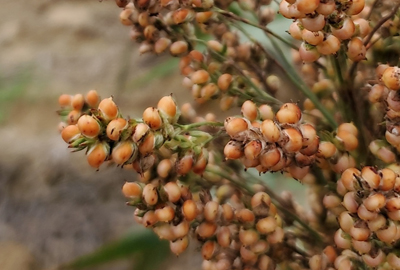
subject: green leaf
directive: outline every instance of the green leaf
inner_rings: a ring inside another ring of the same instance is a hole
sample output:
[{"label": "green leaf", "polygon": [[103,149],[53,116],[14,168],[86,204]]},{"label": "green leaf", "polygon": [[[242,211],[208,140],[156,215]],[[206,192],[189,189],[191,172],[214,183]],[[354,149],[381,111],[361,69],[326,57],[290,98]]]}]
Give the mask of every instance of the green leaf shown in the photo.
[{"label": "green leaf", "polygon": [[104,245],[94,252],[83,256],[63,266],[59,267],[59,269],[85,269],[89,267],[98,266],[113,261],[131,256],[135,256],[136,265],[135,269],[153,269],[165,259],[170,254],[169,249],[168,241],[161,241],[151,230],[135,230],[117,241]]}]

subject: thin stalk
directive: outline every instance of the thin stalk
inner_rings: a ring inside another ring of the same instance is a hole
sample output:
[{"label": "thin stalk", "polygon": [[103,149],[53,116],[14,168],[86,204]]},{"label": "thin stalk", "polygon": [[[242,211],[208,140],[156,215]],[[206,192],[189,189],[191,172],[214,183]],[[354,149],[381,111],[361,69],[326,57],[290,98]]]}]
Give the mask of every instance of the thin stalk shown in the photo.
[{"label": "thin stalk", "polygon": [[[281,65],[277,59],[270,53],[242,27],[240,25],[234,24],[235,28],[236,27],[245,34],[248,39],[260,47],[266,52],[267,56],[274,60],[289,78],[295,86],[297,86],[314,104],[321,112],[327,120],[330,125],[334,128],[336,128],[337,124],[332,116],[320,102],[317,96],[305,85],[300,83],[302,80],[297,74],[291,65],[287,62],[286,58],[281,50],[274,40],[271,37],[270,39],[273,45],[280,55],[284,64],[285,65]],[[297,76],[293,76],[294,73]]]},{"label": "thin stalk", "polygon": [[[372,47],[372,43],[370,46],[369,43],[373,37],[373,36],[379,29],[383,24],[396,14],[397,11],[400,7],[400,3],[398,3],[389,14],[384,17],[379,21],[378,22],[365,39],[364,41],[364,45],[365,45],[367,50],[371,48]],[[353,62],[353,63],[349,70],[348,75],[347,77],[349,81],[352,81],[356,70],[357,68],[358,62]]]},{"label": "thin stalk", "polygon": [[237,88],[232,88],[230,89],[229,89],[228,93],[230,93],[236,96],[242,96],[243,98],[251,100],[257,103],[262,104],[266,103],[267,101],[259,97],[250,95]]},{"label": "thin stalk", "polygon": [[207,167],[204,172],[208,172],[219,176],[230,181],[233,184],[241,188],[250,195],[252,195],[254,194],[254,190],[245,184],[245,181],[242,182],[237,180],[237,179],[232,178],[229,174],[226,173],[221,170],[221,171],[213,169],[214,168]]},{"label": "thin stalk", "polygon": [[372,6],[371,7],[369,12],[366,18],[366,20],[370,20],[369,19],[371,16],[374,10],[377,6],[380,1],[381,0],[375,0]]},{"label": "thin stalk", "polygon": [[[227,63],[231,66],[236,69],[236,70],[245,80],[257,93],[259,95],[263,98],[268,102],[272,102],[278,104],[282,104],[282,102],[262,90],[256,85],[244,74],[242,69],[233,61],[228,59],[222,55],[217,52],[210,50],[210,52],[214,58],[215,57],[218,61]],[[190,40],[201,43],[207,45],[207,42],[204,41],[199,39],[191,38]]]},{"label": "thin stalk", "polygon": [[365,46],[369,43],[376,31],[377,32],[383,24],[396,14],[397,11],[400,7],[400,3],[399,3],[397,4],[396,5],[391,12],[380,20],[371,31],[367,37],[365,38],[364,43]]},{"label": "thin stalk", "polygon": [[218,138],[222,135],[227,135],[226,132],[225,132],[221,130],[220,131],[215,134],[214,134],[208,139],[203,142],[202,141],[202,146],[204,147],[210,142]]},{"label": "thin stalk", "polygon": [[301,78],[287,60],[285,56],[276,41],[272,39],[270,39],[276,51],[280,57],[286,72],[285,73],[292,82],[306,97],[310,99],[318,110],[323,114],[325,118],[328,122],[331,127],[335,129],[338,125],[331,114],[322,104],[319,100],[317,96],[313,93],[309,87],[305,85]]},{"label": "thin stalk", "polygon": [[340,87],[342,87],[344,83],[343,75],[338,58],[334,56],[332,56],[332,60],[333,66],[335,70],[335,76],[336,74],[339,82]]},{"label": "thin stalk", "polygon": [[224,124],[220,122],[216,122],[204,121],[203,122],[199,122],[186,125],[181,125],[177,124],[181,129],[186,130],[190,130],[194,128],[205,126],[219,127],[224,126]]},{"label": "thin stalk", "polygon": [[[352,120],[354,116],[354,109],[351,102],[352,98],[351,94],[346,88],[341,67],[339,60],[340,55],[340,51],[337,55],[338,56],[333,56],[333,55],[330,57],[331,63],[335,71],[335,78],[332,78],[333,81],[336,77],[338,82],[337,89],[338,97],[339,97],[337,102],[338,104],[344,121],[348,122]],[[352,88],[350,85],[350,89]]]},{"label": "thin stalk", "polygon": [[254,71],[258,78],[261,83],[268,93],[269,93],[273,96],[274,96],[274,92],[272,91],[270,86],[268,85],[266,81],[265,74],[263,71],[256,63],[250,62],[248,64],[253,71]]},{"label": "thin stalk", "polygon": [[281,41],[291,48],[298,50],[299,48],[294,44],[289,41],[288,41],[266,27],[250,21],[231,12],[219,9],[220,8],[214,8],[214,12],[215,11],[226,17],[231,18],[237,21],[239,21],[257,28],[264,31],[266,33],[273,36]]},{"label": "thin stalk", "polygon": [[267,93],[263,91],[251,80],[244,74],[242,69],[234,62],[233,61],[229,61],[228,64],[237,70],[240,74],[245,80],[257,93],[259,95],[269,101],[277,104],[281,104],[283,103],[279,100],[273,97]]}]

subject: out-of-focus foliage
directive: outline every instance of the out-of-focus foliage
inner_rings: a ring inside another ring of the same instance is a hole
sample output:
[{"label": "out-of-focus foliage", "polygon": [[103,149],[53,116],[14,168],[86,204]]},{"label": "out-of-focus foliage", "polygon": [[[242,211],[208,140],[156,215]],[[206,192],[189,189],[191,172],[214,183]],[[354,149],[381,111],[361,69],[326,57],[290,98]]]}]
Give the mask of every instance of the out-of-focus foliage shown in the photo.
[{"label": "out-of-focus foliage", "polygon": [[101,265],[120,259],[131,257],[135,257],[135,265],[134,269],[140,270],[152,269],[156,269],[158,265],[164,261],[170,254],[168,242],[162,241],[150,230],[134,230],[115,242],[106,244],[94,252],[78,258],[72,262],[60,267],[59,269],[67,270],[68,269],[72,270],[85,269]]}]

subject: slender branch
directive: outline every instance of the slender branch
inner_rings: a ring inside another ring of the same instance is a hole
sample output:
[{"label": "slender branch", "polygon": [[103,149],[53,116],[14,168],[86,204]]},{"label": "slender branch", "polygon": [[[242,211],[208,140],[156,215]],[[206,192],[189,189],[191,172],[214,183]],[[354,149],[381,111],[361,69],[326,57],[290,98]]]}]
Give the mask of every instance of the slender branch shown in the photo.
[{"label": "slender branch", "polygon": [[283,103],[279,100],[271,96],[265,92],[258,88],[258,86],[244,74],[243,70],[233,61],[228,61],[228,64],[237,70],[237,71],[256,92],[261,96],[267,99],[268,100],[273,102],[277,104],[281,104]]},{"label": "slender branch", "polygon": [[280,56],[285,69],[285,73],[295,86],[307,97],[312,101],[315,106],[324,116],[332,128],[336,128],[338,125],[331,114],[322,104],[317,96],[310,90],[308,86],[306,86],[301,78],[287,60],[281,49],[275,41],[272,38],[271,41],[276,51]]},{"label": "slender branch", "polygon": [[[267,35],[267,36],[270,35],[284,43],[293,49],[297,50],[298,52],[299,48],[296,45],[289,41],[283,38],[268,28],[264,26],[252,22],[235,14],[234,13],[219,9],[215,10],[220,13],[220,14],[232,19],[236,20],[252,26],[264,31]],[[324,69],[322,70],[326,71],[326,67],[324,65],[317,61],[316,61],[312,64],[314,64],[319,68]],[[252,42],[256,43],[257,47],[258,40],[252,40]],[[254,14],[253,15],[256,17]]]},{"label": "slender branch", "polygon": [[232,88],[227,92],[229,93],[236,96],[241,96],[246,99],[251,100],[255,102],[261,104],[263,104],[267,101],[257,96],[253,96],[237,88]]},{"label": "slender branch", "polygon": [[382,36],[377,37],[375,40],[374,40],[369,43],[366,47],[366,50],[368,50],[380,40],[382,39]]},{"label": "slender branch", "polygon": [[233,184],[241,188],[249,194],[252,195],[254,194],[254,190],[247,185],[245,181],[240,181],[237,179],[235,179],[228,174],[221,170],[216,170],[208,166],[209,167],[206,167],[205,171],[219,176],[228,180]]},{"label": "slender branch", "polygon": [[206,121],[202,122],[199,122],[186,125],[177,125],[184,130],[190,130],[194,128],[204,126],[208,126],[217,127],[224,126],[224,124],[219,122],[213,122]]},{"label": "slender branch", "polygon": [[296,50],[300,49],[297,46],[283,38],[279,35],[272,31],[268,28],[266,27],[252,22],[231,12],[219,9],[220,8],[214,8],[215,11],[226,17],[231,18],[237,21],[239,21],[257,28],[264,31],[266,33],[273,36],[281,41],[290,47]]},{"label": "slender branch", "polygon": [[369,12],[366,18],[366,20],[370,20],[369,19],[371,16],[374,10],[377,6],[380,1],[381,0],[375,0],[372,6],[371,7]]},{"label": "slender branch", "polygon": [[[242,33],[246,35],[249,39],[251,41],[261,49],[263,50],[265,54],[277,64],[277,66],[281,68],[283,72],[292,82],[296,86],[308,97],[321,112],[327,120],[330,125],[334,128],[337,127],[337,123],[335,121],[333,117],[320,102],[318,98],[308,87],[301,83],[302,79],[297,75],[295,70],[292,67],[287,61],[282,51],[273,39],[267,34],[271,41],[273,45],[279,54],[282,60],[285,65],[285,67],[274,57],[273,57],[271,53],[255,39],[244,29],[240,25],[234,24],[235,28],[236,27],[243,32]],[[296,76],[293,76],[294,73]]]},{"label": "slender branch", "polygon": [[338,58],[336,56],[332,56],[333,61],[332,61],[335,71],[335,76],[336,74],[340,85],[341,86],[343,86],[344,81],[343,77],[342,72]]},{"label": "slender branch", "polygon": [[[222,55],[217,52],[210,50],[210,52],[214,58],[218,59],[218,61],[224,62],[228,64],[234,68],[243,78],[257,93],[261,97],[265,99],[266,101],[275,103],[276,104],[282,104],[282,102],[259,88],[255,83],[244,74],[242,68],[239,67],[233,60],[229,59]],[[191,38],[190,40],[201,43],[207,46],[207,42],[204,41],[199,39]]]},{"label": "slender branch", "polygon": [[258,65],[252,62],[248,63],[247,63],[252,70],[254,71],[258,78],[261,83],[266,90],[268,92],[272,95],[274,95],[274,93],[271,89],[271,88],[267,83],[264,72],[263,71]]},{"label": "slender branch", "polygon": [[389,14],[384,17],[379,21],[378,22],[375,26],[371,31],[364,41],[364,42],[365,47],[369,43],[373,36],[379,29],[383,24],[396,14],[397,11],[400,7],[400,3],[398,3]]}]

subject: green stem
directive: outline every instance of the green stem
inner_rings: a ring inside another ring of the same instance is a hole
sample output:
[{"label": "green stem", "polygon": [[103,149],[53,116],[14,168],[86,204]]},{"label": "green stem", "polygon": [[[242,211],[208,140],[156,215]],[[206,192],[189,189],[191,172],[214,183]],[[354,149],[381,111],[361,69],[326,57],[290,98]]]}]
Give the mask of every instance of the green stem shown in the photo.
[{"label": "green stem", "polygon": [[244,34],[247,38],[258,46],[266,53],[268,57],[274,60],[292,82],[296,86],[303,92],[303,94],[311,100],[317,109],[319,109],[333,129],[336,128],[337,124],[332,115],[326,109],[319,100],[317,96],[304,84],[301,78],[297,74],[293,67],[288,62],[285,56],[280,48],[275,41],[267,32],[267,36],[280,56],[281,60],[282,61],[278,61],[278,59],[272,56],[273,54],[269,52],[254,38],[242,27],[234,22],[234,26]]},{"label": "green stem", "polygon": [[237,179],[232,178],[229,174],[222,171],[211,169],[213,168],[207,167],[205,171],[219,176],[228,180],[233,184],[241,188],[249,194],[252,195],[254,194],[254,190],[245,184],[245,182],[238,181]]},{"label": "green stem", "polygon": [[340,87],[342,87],[344,83],[343,75],[342,72],[338,58],[336,56],[332,56],[331,58],[332,60],[333,66],[335,70],[335,76],[336,74],[339,82]]},{"label": "green stem", "polygon": [[[242,70],[235,62],[231,61],[230,61],[225,57],[217,52],[212,50],[210,50],[210,52],[214,58],[221,62],[225,62],[227,63],[237,70],[243,78],[257,93],[259,95],[264,98],[267,102],[270,102],[278,104],[282,104],[282,102],[270,95],[264,91],[263,91],[256,85],[244,74]],[[191,38],[190,40],[201,43],[207,45],[207,42],[204,41],[199,39]]]},{"label": "green stem", "polygon": [[225,132],[221,130],[220,131],[215,134],[214,134],[208,139],[203,142],[202,141],[202,145],[201,143],[202,147],[204,147],[210,142],[218,138],[222,135],[226,135],[227,136],[226,132]]},{"label": "green stem", "polygon": [[[298,52],[299,48],[296,45],[289,41],[283,38],[279,35],[272,31],[268,28],[252,22],[235,14],[234,13],[219,9],[216,9],[216,11],[223,15],[227,17],[235,20],[252,26],[264,31],[268,38],[270,35],[279,40],[291,48],[297,50]],[[325,73],[326,72],[326,68],[324,65],[317,61],[313,62],[317,67],[322,69]],[[258,21],[257,17],[258,18],[255,12],[251,12],[253,16]],[[252,41],[257,45],[258,41]]]},{"label": "green stem", "polygon": [[199,122],[186,125],[183,125],[175,124],[179,127],[184,130],[190,130],[198,127],[207,126],[217,127],[224,126],[224,124],[220,122],[215,122],[205,121],[203,122]]},{"label": "green stem", "polygon": [[304,84],[303,80],[301,78],[296,72],[292,66],[287,60],[284,54],[280,48],[276,41],[271,38],[270,39],[276,51],[280,55],[282,65],[285,69],[285,73],[294,85],[308,98],[312,101],[314,105],[323,115],[333,129],[335,129],[338,125],[334,119],[332,115],[322,104],[318,98],[311,90],[308,86]]},{"label": "green stem", "polygon": [[264,103],[269,102],[269,100],[265,100],[260,97],[256,96],[253,96],[237,88],[231,88],[230,90],[229,88],[229,93],[236,96],[241,96],[247,100],[251,100],[257,103],[263,104]]}]

